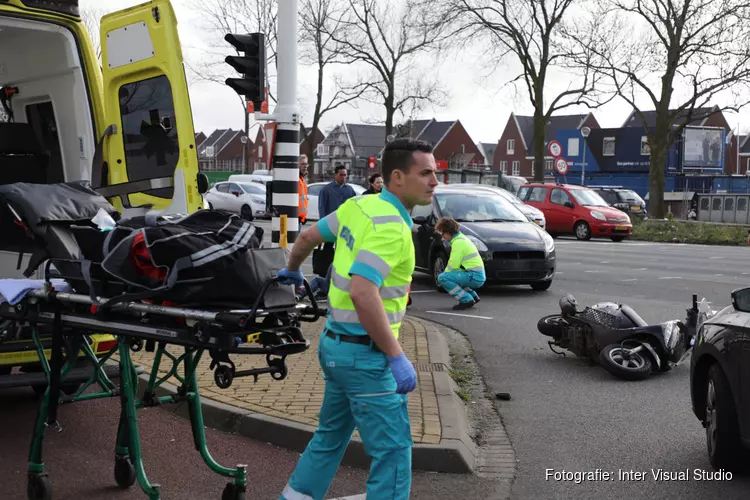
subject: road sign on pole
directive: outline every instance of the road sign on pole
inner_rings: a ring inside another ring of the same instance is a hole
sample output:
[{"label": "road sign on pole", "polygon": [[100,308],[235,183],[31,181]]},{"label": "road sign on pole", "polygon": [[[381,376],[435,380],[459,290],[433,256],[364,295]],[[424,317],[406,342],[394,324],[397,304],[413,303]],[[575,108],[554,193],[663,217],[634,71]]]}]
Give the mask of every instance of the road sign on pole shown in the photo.
[{"label": "road sign on pole", "polygon": [[555,161],[555,167],[558,173],[562,175],[566,174],[568,170],[568,165],[565,159],[563,158],[557,158]]},{"label": "road sign on pole", "polygon": [[554,158],[558,158],[561,156],[562,152],[562,148],[561,144],[557,141],[553,140],[548,143],[548,150],[552,157]]}]

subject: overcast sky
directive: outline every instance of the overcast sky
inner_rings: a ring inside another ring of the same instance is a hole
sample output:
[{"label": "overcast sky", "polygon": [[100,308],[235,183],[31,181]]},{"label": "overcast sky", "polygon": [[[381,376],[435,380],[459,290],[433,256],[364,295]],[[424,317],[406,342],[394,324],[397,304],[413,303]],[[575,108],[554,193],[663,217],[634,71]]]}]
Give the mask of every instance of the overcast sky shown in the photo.
[{"label": "overcast sky", "polygon": [[[446,105],[438,109],[428,109],[421,113],[420,118],[435,118],[439,120],[460,120],[475,142],[497,142],[511,112],[532,115],[532,109],[525,94],[513,91],[503,84],[515,74],[511,67],[487,77],[486,70],[477,54],[466,54],[454,58],[431,70],[437,74],[450,96]],[[238,95],[225,85],[199,81],[188,71],[192,109],[196,132],[201,131],[207,134],[217,128],[242,129],[244,119]],[[214,51],[207,42],[208,35],[203,27],[199,12],[193,11],[191,0],[172,0],[177,17],[184,56],[188,64],[197,67],[208,58],[207,51]],[[341,107],[325,115],[321,127],[324,132],[340,122],[367,123],[382,122],[385,117],[382,107],[361,102],[357,107]],[[300,110],[304,124],[310,125],[315,101],[316,69],[299,66],[298,73]],[[602,127],[620,127],[632,109],[623,101],[617,100],[593,111]],[[93,8],[106,11],[112,11],[140,4],[139,0],[80,0],[81,9]],[[726,113],[731,127],[737,127],[738,119],[743,134],[750,128],[750,109],[746,108],[741,115]],[[568,80],[561,76],[558,80],[560,88],[551,87],[552,91],[567,87]],[[568,109],[561,113],[588,112],[585,107]],[[226,43],[226,56],[234,50]],[[219,43],[221,37],[213,34]],[[353,76],[342,70],[345,76]],[[251,117],[251,126],[255,123]]]}]

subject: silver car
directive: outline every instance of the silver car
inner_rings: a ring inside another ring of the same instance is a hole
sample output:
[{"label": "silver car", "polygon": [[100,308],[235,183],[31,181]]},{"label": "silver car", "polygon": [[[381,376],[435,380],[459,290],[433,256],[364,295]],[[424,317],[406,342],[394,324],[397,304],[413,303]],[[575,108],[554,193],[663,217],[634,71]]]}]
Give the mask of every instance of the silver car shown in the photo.
[{"label": "silver car", "polygon": [[444,187],[449,188],[452,186],[463,189],[470,187],[474,189],[481,190],[494,193],[502,197],[506,200],[511,203],[529,219],[541,227],[546,230],[546,219],[544,213],[538,209],[521,201],[517,196],[502,188],[490,185],[470,183],[465,183],[461,184],[449,184]]},{"label": "silver car", "polygon": [[[318,207],[318,200],[319,194],[323,187],[330,182],[316,182],[308,185],[308,213],[307,220],[314,221],[319,220]],[[357,184],[348,183],[354,190],[357,195],[361,195],[367,189]]]}]

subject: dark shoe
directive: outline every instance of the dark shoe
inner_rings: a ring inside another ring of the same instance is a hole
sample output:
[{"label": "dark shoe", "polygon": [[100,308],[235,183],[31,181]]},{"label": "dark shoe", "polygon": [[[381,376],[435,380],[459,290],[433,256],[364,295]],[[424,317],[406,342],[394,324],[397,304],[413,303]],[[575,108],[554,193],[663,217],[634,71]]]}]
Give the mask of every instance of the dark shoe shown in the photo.
[{"label": "dark shoe", "polygon": [[473,301],[469,302],[460,302],[452,307],[455,310],[462,310],[470,308],[474,306],[476,302]]},{"label": "dark shoe", "polygon": [[475,304],[479,303],[481,300],[479,296],[477,296],[473,298]]}]

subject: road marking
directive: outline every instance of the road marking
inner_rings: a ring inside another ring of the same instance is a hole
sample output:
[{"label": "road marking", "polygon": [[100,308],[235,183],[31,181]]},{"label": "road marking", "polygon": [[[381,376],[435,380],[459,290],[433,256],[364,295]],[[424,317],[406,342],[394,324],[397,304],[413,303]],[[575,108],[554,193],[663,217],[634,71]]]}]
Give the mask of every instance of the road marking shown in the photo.
[{"label": "road marking", "polygon": [[644,271],[649,269],[646,268],[637,268],[639,269],[635,269],[635,271]]},{"label": "road marking", "polygon": [[710,260],[715,260],[722,259],[725,257],[721,256],[712,256],[711,258],[710,256]]},{"label": "road marking", "polygon": [[607,264],[611,262],[609,261],[601,261],[600,263],[603,264]]},{"label": "road marking", "polygon": [[437,311],[425,311],[428,313],[440,314],[465,317],[479,319],[484,319],[491,320],[495,318],[490,317],[471,315],[445,312]]},{"label": "road marking", "polygon": [[715,274],[715,276],[719,277],[723,276],[723,274]]},{"label": "road marking", "polygon": [[684,279],[681,277],[660,277],[657,279],[661,280],[665,280],[680,279]]},{"label": "road marking", "polygon": [[603,271],[599,270],[587,270],[584,272],[589,273],[599,273]]},{"label": "road marking", "polygon": [[637,281],[636,277],[631,279],[623,279],[619,281],[628,282]]}]

